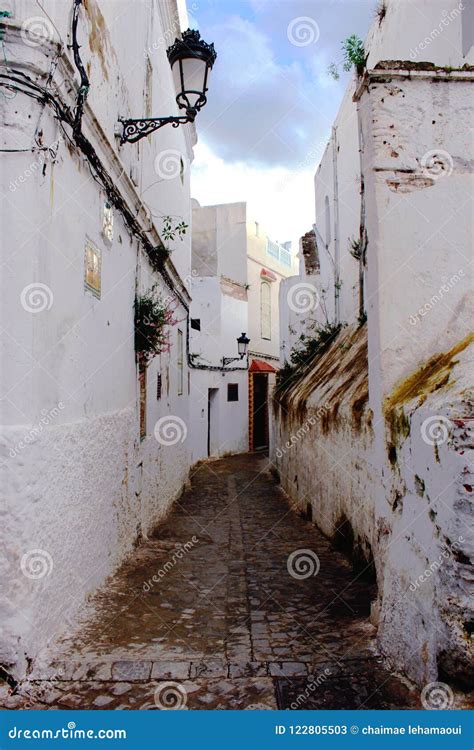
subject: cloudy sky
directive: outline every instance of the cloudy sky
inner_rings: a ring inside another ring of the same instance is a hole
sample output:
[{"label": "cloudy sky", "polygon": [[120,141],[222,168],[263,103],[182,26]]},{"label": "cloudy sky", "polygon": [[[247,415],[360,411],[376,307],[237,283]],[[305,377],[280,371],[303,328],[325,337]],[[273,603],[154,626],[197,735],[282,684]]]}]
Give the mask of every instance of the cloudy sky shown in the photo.
[{"label": "cloudy sky", "polygon": [[188,0],[187,7],[191,27],[198,28],[205,40],[214,42],[218,56],[211,77],[208,103],[197,118],[198,141],[193,169],[193,195],[202,205],[207,204],[246,200],[253,214],[275,240],[295,242],[314,222],[313,196],[313,176],[329,136],[330,130],[350,74],[342,73],[340,81],[335,81],[326,73],[330,63],[341,61],[341,41],[354,33],[364,38],[374,15],[377,0]]}]

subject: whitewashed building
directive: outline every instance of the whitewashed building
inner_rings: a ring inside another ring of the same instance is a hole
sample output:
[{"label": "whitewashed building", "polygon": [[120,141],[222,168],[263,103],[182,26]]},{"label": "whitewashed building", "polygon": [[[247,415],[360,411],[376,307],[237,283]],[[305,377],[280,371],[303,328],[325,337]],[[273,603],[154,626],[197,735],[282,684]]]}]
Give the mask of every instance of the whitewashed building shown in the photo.
[{"label": "whitewashed building", "polygon": [[[272,241],[258,223],[249,216],[246,202],[201,207],[196,203],[193,212],[192,253],[192,300],[190,322],[190,339],[192,460],[268,447],[269,398],[279,360],[279,319],[278,298],[280,282],[294,271],[295,263],[290,247]],[[247,358],[238,359],[237,338],[245,332],[250,340]],[[223,357],[237,359],[224,365]]]},{"label": "whitewashed building", "polygon": [[[381,5],[365,43],[366,65],[349,85],[315,178],[315,236],[317,262],[281,284],[283,362],[290,362],[301,333],[314,340],[320,327],[330,324],[333,342],[307,363],[290,385],[282,387],[276,407],[272,451],[285,490],[328,536],[350,548],[359,570],[374,571],[378,592],[372,611],[382,651],[420,685],[440,678],[468,683],[472,680],[471,638],[473,615],[472,563],[474,558],[473,514],[472,385],[473,342],[472,333],[472,137],[473,21],[472,4],[455,3],[450,10],[443,2],[401,3],[389,0]],[[286,305],[297,289],[307,297],[294,306]]]},{"label": "whitewashed building", "polygon": [[[85,597],[97,588],[133,548],[138,538],[149,533],[181,492],[189,471],[189,385],[186,344],[191,264],[190,166],[196,135],[194,126],[168,127],[134,144],[120,144],[118,118],[177,115],[176,94],[166,50],[183,28],[175,0],[122,5],[110,0],[93,0],[75,4],[45,0],[42,8],[32,0],[6,0],[3,36],[1,117],[2,255],[1,297],[1,414],[2,486],[6,494],[1,530],[3,598],[0,661],[13,675],[21,675],[26,665],[71,619]],[[140,374],[134,348],[134,300],[154,288],[173,305],[177,322],[169,328],[170,346]],[[184,239],[164,242],[162,236],[167,214],[190,226]],[[79,99],[85,96],[79,139],[65,113],[77,113]],[[78,42],[80,65],[71,46]],[[170,259],[162,250],[168,244]]]}]

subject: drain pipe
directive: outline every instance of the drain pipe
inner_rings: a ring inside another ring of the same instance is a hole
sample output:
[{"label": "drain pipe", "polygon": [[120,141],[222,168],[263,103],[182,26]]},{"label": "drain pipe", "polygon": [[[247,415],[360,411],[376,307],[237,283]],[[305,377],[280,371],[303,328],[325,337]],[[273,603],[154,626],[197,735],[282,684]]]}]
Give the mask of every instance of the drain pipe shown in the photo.
[{"label": "drain pipe", "polygon": [[339,211],[338,188],[337,155],[338,148],[337,135],[337,129],[335,125],[332,128],[332,144],[333,166],[333,191],[334,213],[334,256],[335,308],[335,321],[337,325],[340,321],[340,256],[339,233]]}]

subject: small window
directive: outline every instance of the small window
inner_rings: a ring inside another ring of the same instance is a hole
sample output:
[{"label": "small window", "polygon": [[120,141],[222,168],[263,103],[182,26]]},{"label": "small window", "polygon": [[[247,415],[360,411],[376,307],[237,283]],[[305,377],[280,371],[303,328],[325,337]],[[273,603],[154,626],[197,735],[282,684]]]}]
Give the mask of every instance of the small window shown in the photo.
[{"label": "small window", "polygon": [[267,340],[271,340],[271,329],[272,325],[271,316],[271,288],[268,282],[265,281],[261,283],[261,337]]},{"label": "small window", "polygon": [[157,373],[157,386],[156,397],[158,401],[161,400],[162,394],[162,377],[161,373]]},{"label": "small window", "polygon": [[238,391],[238,384],[236,384],[228,383],[227,388],[227,401],[231,402],[232,401],[234,402],[239,400]]},{"label": "small window", "polygon": [[200,319],[198,319],[194,318],[196,319],[191,319],[191,329],[199,331],[201,330],[201,323]]},{"label": "small window", "polygon": [[177,358],[178,380],[178,395],[183,395],[183,386],[184,364],[183,338],[183,334],[181,330],[178,330],[177,351]]},{"label": "small window", "polygon": [[260,231],[259,227],[259,223],[257,222],[255,222],[255,234],[258,238],[259,237]]}]

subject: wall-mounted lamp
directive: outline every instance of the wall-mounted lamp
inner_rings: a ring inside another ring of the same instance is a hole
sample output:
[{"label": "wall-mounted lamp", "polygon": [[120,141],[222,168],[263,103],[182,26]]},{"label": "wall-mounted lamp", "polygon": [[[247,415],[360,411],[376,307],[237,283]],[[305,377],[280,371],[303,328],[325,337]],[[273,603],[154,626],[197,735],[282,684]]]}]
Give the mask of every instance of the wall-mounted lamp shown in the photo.
[{"label": "wall-mounted lamp", "polygon": [[239,356],[231,358],[223,357],[222,360],[222,365],[225,366],[235,361],[242,360],[246,355],[248,351],[248,347],[250,340],[244,331],[238,339],[237,337],[238,351]]},{"label": "wall-mounted lamp", "polygon": [[179,108],[186,110],[186,115],[155,118],[129,119],[120,118],[119,122],[123,124],[123,130],[120,143],[129,142],[133,143],[148,135],[164,125],[170,124],[175,127],[188,122],[193,122],[197,114],[207,102],[208,81],[209,75],[217,56],[213,44],[208,44],[201,39],[199,31],[189,29],[182,34],[182,39],[176,39],[173,45],[168,48],[167,55],[170,64],[177,93],[176,100]]}]

